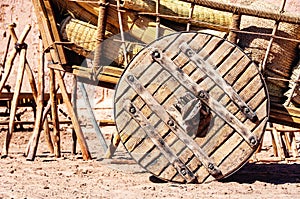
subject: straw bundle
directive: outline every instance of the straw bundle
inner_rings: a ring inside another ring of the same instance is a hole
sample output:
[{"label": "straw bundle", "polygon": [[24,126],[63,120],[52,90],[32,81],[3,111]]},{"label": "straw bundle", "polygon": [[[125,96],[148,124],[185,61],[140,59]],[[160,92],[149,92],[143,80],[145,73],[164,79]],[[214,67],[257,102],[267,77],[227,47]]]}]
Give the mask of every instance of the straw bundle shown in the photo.
[{"label": "straw bundle", "polygon": [[[145,43],[149,43],[156,39],[156,23],[145,15],[140,15],[136,12],[145,12],[156,13],[156,1],[152,0],[124,0],[121,5],[128,10],[122,13],[122,20],[123,30],[136,40],[136,42]],[[265,75],[268,77],[290,80],[291,76],[292,70],[296,55],[297,43],[290,41],[275,39],[272,46],[271,51],[267,59]],[[58,0],[53,0],[57,6],[66,11],[75,17],[90,24],[97,25],[98,7],[98,3],[86,3]],[[246,34],[240,34],[238,44],[250,55],[253,60],[259,64],[263,61],[270,38],[268,37]],[[229,27],[232,19],[231,14],[212,10],[195,5],[193,19]],[[176,16],[183,17],[188,17],[190,10],[190,4],[181,1],[169,0],[160,0],[160,14],[165,15],[170,15],[175,16],[167,19],[175,22],[183,22],[176,18]],[[271,33],[274,26],[274,21],[260,18],[243,16],[242,18],[241,29],[247,31],[251,31],[259,33]],[[267,83],[270,95],[273,102],[283,103],[286,98],[284,94],[288,89],[288,85],[287,81],[282,81],[267,79]],[[299,26],[294,24],[281,23],[276,34],[282,37],[300,39],[300,30]],[[107,29],[114,34],[118,34],[119,30],[118,14],[115,6],[108,6]],[[266,3],[261,0],[230,0],[236,2],[243,3],[248,6],[252,6],[257,9],[274,10],[279,10],[279,7],[270,3]],[[70,40],[85,49],[92,51],[93,47],[90,43],[88,46],[82,45],[90,36],[82,33],[79,39],[79,34],[75,37],[71,29],[66,28],[66,32],[70,32],[66,39]],[[167,26],[160,25],[160,36],[166,35],[174,32],[172,22]],[[82,26],[83,24],[77,21],[71,20],[69,26],[74,22]],[[92,28],[94,32],[96,27],[87,26],[85,28]],[[132,47],[133,51],[139,48]],[[120,53],[119,57],[123,54]]]},{"label": "straw bundle", "polygon": [[[185,23],[188,21],[177,18],[180,17],[189,17],[190,10],[191,4],[182,1],[174,0],[160,0],[160,6],[159,13],[163,15],[178,16],[178,17],[171,17],[167,17],[168,20],[181,23]],[[231,22],[231,18],[232,14],[223,12],[199,6],[195,6],[194,8],[192,20],[193,19],[197,21],[206,22],[218,25],[226,26],[230,26]],[[145,12],[156,13],[156,0],[124,0],[122,4],[124,8],[141,12]],[[201,27],[203,23],[194,23],[192,24]],[[166,16],[162,16],[163,19]]]},{"label": "straw bundle", "polygon": [[[90,23],[97,26],[97,19],[99,8],[98,2],[92,3],[77,2],[60,0],[53,0],[57,7],[63,10],[66,10],[70,13],[76,18]],[[211,28],[210,24],[222,25],[226,27],[230,25],[231,21],[231,14],[218,11],[211,9],[206,8],[199,6],[195,6],[192,19],[197,21],[193,21],[192,24],[197,27]],[[163,0],[159,2],[161,3],[160,14],[166,15],[170,15],[172,17],[161,17],[163,18],[167,18],[168,20],[185,24],[190,20],[186,19],[182,19],[177,17],[188,17],[190,10],[190,3],[174,0]],[[147,12],[155,13],[155,1],[147,0],[146,1],[140,0],[127,0],[122,2],[122,7],[129,9],[121,14],[126,16],[128,11],[134,13],[131,11]],[[117,29],[113,29],[119,27],[116,8],[110,6],[108,7],[107,20],[108,28],[111,32],[115,33]],[[139,15],[135,12],[135,19]],[[109,2],[113,4],[116,3],[112,0]],[[220,27],[219,26],[220,30],[224,30],[224,27]],[[205,24],[200,22],[208,22]],[[126,23],[122,25],[126,26]]]},{"label": "straw bundle", "polygon": [[[70,41],[74,43],[76,47],[73,47],[72,50],[84,56],[91,56],[96,47],[97,27],[93,25],[71,17],[67,17],[61,24],[60,32],[62,36],[62,39]],[[127,44],[127,54],[129,61],[142,47],[143,43],[149,43],[155,40],[155,33],[156,29],[155,24],[149,20],[139,19],[130,25],[132,29],[127,33],[125,33],[125,37]],[[100,45],[103,45],[103,56],[108,60],[116,62],[119,65],[123,65],[124,60],[123,53],[121,49],[121,39],[119,34],[115,35],[108,31],[106,31],[106,40]],[[160,32],[161,36],[169,34],[173,32],[172,30],[162,28]]]},{"label": "straw bundle", "polygon": [[[61,32],[60,30],[63,39],[70,41],[88,51],[92,51],[94,50],[96,45],[96,41],[97,27],[88,23],[75,19],[71,17],[67,17],[61,24]],[[105,34],[106,36],[107,37],[111,37],[112,33],[108,31],[107,30]]]},{"label": "straw bundle", "polygon": [[[295,63],[297,48],[297,43],[295,42],[277,39],[274,39],[270,53],[267,60],[265,74],[266,77],[276,78],[289,80],[291,75],[292,68]],[[244,34],[239,35],[239,45],[244,48],[245,52],[249,54],[253,60],[259,64],[262,64],[270,38],[269,37]],[[261,33],[267,33],[271,34],[274,26],[274,21],[259,18],[251,17],[244,16],[242,21],[241,28],[242,30]],[[268,79],[266,80],[269,92],[272,102],[283,103],[286,98],[284,94],[288,89],[288,81],[283,81]],[[284,23],[280,23],[278,30],[276,33],[276,35],[288,38],[300,39],[300,29],[299,25],[290,24]],[[260,1],[256,1],[250,5],[258,9],[275,10],[279,10],[279,8],[271,3],[268,4],[264,2]]]},{"label": "straw bundle", "polygon": [[[67,17],[61,24],[60,32],[62,36],[62,39],[70,41],[75,44],[76,48],[71,49],[76,52],[85,56],[91,56],[96,47],[97,27],[91,24],[75,19],[71,17]],[[103,57],[105,58],[108,65],[113,61],[118,64],[122,64],[123,59],[119,52],[120,46],[120,42],[115,42],[112,40],[106,40],[102,45],[105,47],[103,53]],[[106,31],[105,36],[107,39],[113,36],[112,32]]]}]

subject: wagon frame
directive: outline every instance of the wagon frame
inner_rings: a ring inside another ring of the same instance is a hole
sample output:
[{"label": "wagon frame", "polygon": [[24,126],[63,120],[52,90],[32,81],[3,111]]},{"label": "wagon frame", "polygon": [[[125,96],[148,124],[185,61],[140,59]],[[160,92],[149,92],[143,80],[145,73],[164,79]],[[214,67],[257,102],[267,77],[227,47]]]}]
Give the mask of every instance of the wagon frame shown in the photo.
[{"label": "wagon frame", "polygon": [[[52,63],[47,65],[50,70],[50,76],[51,82],[50,95],[52,111],[52,117],[56,127],[59,122],[57,116],[55,98],[56,93],[55,88],[55,77],[62,92],[62,96],[67,106],[83,157],[85,160],[92,159],[90,154],[77,118],[71,102],[66,91],[61,72],[70,72],[79,78],[83,79],[87,82],[99,81],[98,85],[102,87],[111,88],[115,87],[122,75],[124,69],[111,66],[102,67],[100,62],[101,58],[101,44],[105,39],[105,32],[108,26],[107,13],[109,8],[114,10],[117,14],[118,20],[118,25],[121,41],[120,41],[125,56],[127,52],[125,46],[127,41],[124,38],[124,28],[122,22],[122,15],[127,11],[122,6],[119,0],[114,3],[106,0],[94,1],[77,0],[71,1],[88,4],[99,5],[99,10],[97,24],[97,35],[96,48],[94,54],[94,63],[92,68],[88,68],[84,67],[72,60],[70,62],[70,52],[72,57],[75,55],[71,51],[75,48],[73,42],[67,42],[62,40],[57,24],[58,11],[53,9],[53,0],[32,0],[38,20],[38,24],[45,52]],[[293,38],[286,38],[281,36],[277,36],[276,32],[280,23],[300,24],[300,16],[284,12],[284,7],[287,0],[283,0],[281,10],[277,11],[263,10],[255,9],[248,6],[244,6],[210,0],[183,0],[183,2],[190,3],[190,11],[188,17],[179,17],[185,23],[186,31],[190,31],[192,26],[196,23],[200,24],[204,27],[213,30],[222,31],[228,33],[227,41],[236,44],[240,34],[246,34],[264,36],[270,39],[265,54],[259,69],[264,76],[265,80],[269,78],[276,81],[295,82],[294,86],[285,103],[281,103],[270,101],[270,105],[269,122],[282,124],[298,128],[300,127],[300,109],[290,105],[291,99],[296,89],[296,85],[300,78],[300,75],[294,80],[272,77],[268,77],[264,74],[266,62],[275,39],[290,41],[299,43],[300,40]],[[193,13],[195,6],[201,6],[215,10],[232,13],[232,22],[230,27],[198,21],[193,18]],[[262,33],[240,30],[241,17],[245,15],[267,19],[275,21],[272,33]],[[137,15],[146,16],[152,16],[154,19],[156,39],[160,38],[161,21],[165,19],[178,18],[177,16],[162,14],[159,12],[161,7],[160,0],[157,0],[155,6],[155,12],[137,12]],[[31,146],[28,152],[28,159],[34,159],[39,135],[43,122],[42,116],[44,107],[43,103],[38,103],[37,119],[34,130]],[[38,96],[42,98],[42,94],[43,90],[41,89]],[[56,129],[55,136],[59,136],[58,128]],[[211,167],[210,163],[207,163],[206,167]],[[56,151],[56,155],[59,155],[59,151]],[[43,65],[39,67],[43,70]],[[205,165],[205,161],[200,162]],[[100,140],[104,141],[103,136]],[[237,168],[242,166],[238,164]],[[38,86],[42,85],[41,81]],[[58,139],[54,142],[58,143]]]}]

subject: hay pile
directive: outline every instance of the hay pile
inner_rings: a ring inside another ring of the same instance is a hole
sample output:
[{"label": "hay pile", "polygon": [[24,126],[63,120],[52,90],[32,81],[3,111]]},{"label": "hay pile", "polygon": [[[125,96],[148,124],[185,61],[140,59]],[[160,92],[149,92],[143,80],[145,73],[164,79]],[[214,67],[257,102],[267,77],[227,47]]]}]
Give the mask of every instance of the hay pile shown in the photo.
[{"label": "hay pile", "polygon": [[[272,102],[280,103],[284,103],[287,98],[286,93],[290,87],[288,81],[279,80],[279,79],[290,80],[291,78],[293,68],[297,61],[298,43],[291,41],[278,39],[274,39],[271,50],[266,63],[265,68],[264,76],[267,77],[266,80],[270,96]],[[240,34],[238,43],[245,51],[258,65],[262,64],[270,38],[263,36],[244,34]],[[242,19],[241,29],[247,31],[271,34],[274,26],[274,21],[247,16],[243,16]],[[300,39],[300,27],[299,25],[284,23],[280,23],[278,30],[276,35],[286,38]],[[280,8],[277,2],[267,2],[260,0],[252,0],[251,2],[242,0],[234,0],[234,2],[240,3],[251,6],[257,9],[279,10]],[[271,79],[272,78],[278,78],[277,80]],[[271,77],[269,80],[268,77]]]},{"label": "hay pile", "polygon": [[[64,39],[71,41],[83,49],[90,52],[95,48],[95,34],[97,22],[98,10],[98,5],[93,3],[88,3],[59,0],[53,0],[54,4],[60,11],[62,16],[69,15],[73,18],[64,21],[61,26],[61,31]],[[151,42],[156,39],[156,26],[155,17],[149,17],[149,15],[140,14],[140,12],[145,12],[156,13],[156,1],[152,0],[123,0],[120,5],[127,11],[122,13],[122,21],[123,29],[126,34],[126,39],[139,45],[129,45],[131,54],[129,58],[130,60],[134,55],[143,45]],[[275,39],[268,57],[264,74],[267,77],[289,80],[293,77],[298,76],[297,73],[292,76],[293,67],[297,61],[297,56],[298,44],[295,42],[277,39]],[[182,17],[188,17],[190,10],[190,4],[182,1],[168,0],[160,0],[161,3],[159,13],[162,14],[159,36],[167,35],[175,31],[184,30],[186,26],[187,20],[183,18],[169,17],[167,15]],[[196,5],[194,9],[193,19],[202,23],[193,22],[192,27],[199,30],[209,27],[205,23],[224,26],[229,28],[232,20],[232,14],[217,11],[205,8]],[[239,34],[238,44],[258,65],[262,64],[270,38],[264,36],[260,36],[248,34]],[[271,34],[274,25],[274,21],[254,17],[242,16],[241,29],[247,31]],[[287,97],[285,95],[292,86],[288,81],[281,81],[266,78],[267,84],[272,102],[280,103],[284,103]],[[107,36],[119,34],[119,24],[116,6],[109,6],[107,20]],[[277,2],[258,0],[231,0],[231,2],[240,3],[244,5],[251,6],[257,9],[279,10],[279,6]],[[299,25],[281,23],[276,35],[288,38],[300,39],[300,29]],[[119,58],[123,56],[122,51],[114,50],[120,47],[120,43],[116,48],[112,48],[114,52],[118,52],[117,63],[122,65],[124,60]],[[115,1],[112,0],[109,2],[114,5]],[[109,50],[107,56],[111,55]]]}]

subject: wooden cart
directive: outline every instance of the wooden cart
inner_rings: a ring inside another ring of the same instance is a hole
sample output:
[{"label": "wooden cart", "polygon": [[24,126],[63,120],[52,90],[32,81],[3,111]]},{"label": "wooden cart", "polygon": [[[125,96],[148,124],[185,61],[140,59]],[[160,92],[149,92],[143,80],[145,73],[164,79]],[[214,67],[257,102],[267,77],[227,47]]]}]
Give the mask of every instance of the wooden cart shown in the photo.
[{"label": "wooden cart", "polygon": [[[280,25],[284,23],[294,27],[300,24],[300,16],[292,13],[284,12],[285,0],[279,10],[263,9],[211,0],[191,0],[175,1],[165,0],[127,1],[43,0],[33,0],[45,53],[49,55],[52,82],[56,76],[69,110],[70,116],[80,144],[84,159],[91,159],[74,111],[66,93],[61,72],[70,72],[87,82],[97,82],[100,87],[115,88],[115,122],[121,141],[130,154],[141,166],[161,179],[178,182],[197,182],[201,183],[223,178],[233,173],[245,164],[258,147],[268,121],[300,128],[300,109],[292,103],[300,75],[291,80],[292,65],[272,68],[268,61],[269,56],[273,56],[272,46],[279,46],[280,50],[291,51],[291,45],[297,47],[299,41],[297,37],[281,34]],[[263,50],[262,59],[258,66],[246,50],[250,43],[240,47],[242,38],[267,38],[267,45]],[[257,19],[265,19],[274,24],[270,31],[265,32],[258,28],[254,30],[240,28],[245,16],[251,16]],[[52,116],[56,119],[55,106],[55,88],[52,88]],[[81,64],[86,59],[93,60],[91,68]],[[288,95],[284,95],[288,88],[289,83],[293,83]],[[42,123],[36,123],[37,134]],[[297,61],[297,53],[290,55]]]}]

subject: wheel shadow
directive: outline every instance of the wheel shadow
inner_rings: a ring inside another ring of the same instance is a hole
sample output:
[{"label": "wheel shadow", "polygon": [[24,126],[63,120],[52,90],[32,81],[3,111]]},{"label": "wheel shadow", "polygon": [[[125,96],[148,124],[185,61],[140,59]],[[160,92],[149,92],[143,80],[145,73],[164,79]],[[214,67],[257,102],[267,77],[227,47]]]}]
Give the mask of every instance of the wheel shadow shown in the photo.
[{"label": "wheel shadow", "polygon": [[260,163],[259,164],[255,163],[248,163],[235,173],[228,177],[220,181],[225,182],[231,182],[246,183],[250,184],[255,182],[258,181],[268,183],[276,184],[295,183],[300,183],[300,163],[288,164],[272,163],[268,164]]}]

